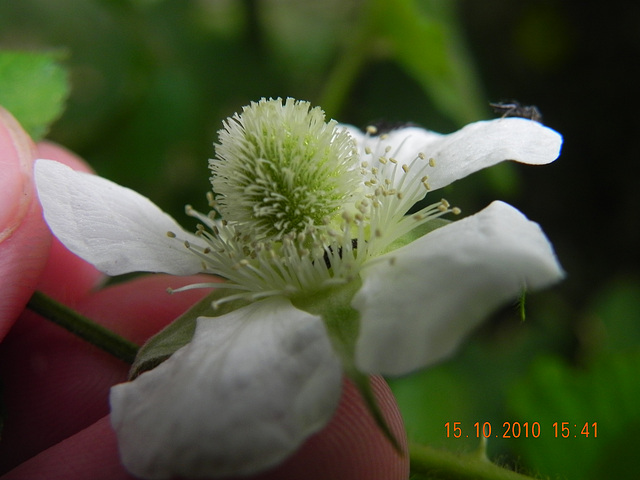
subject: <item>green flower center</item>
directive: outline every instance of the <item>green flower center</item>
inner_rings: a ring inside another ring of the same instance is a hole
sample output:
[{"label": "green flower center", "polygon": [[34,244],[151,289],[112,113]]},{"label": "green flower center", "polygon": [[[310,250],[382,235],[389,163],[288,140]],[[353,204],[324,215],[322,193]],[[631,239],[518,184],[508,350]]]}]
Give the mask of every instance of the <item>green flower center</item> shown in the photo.
[{"label": "green flower center", "polygon": [[355,167],[357,154],[352,138],[343,130],[338,129],[335,121],[325,122],[324,112],[318,107],[312,108],[309,103],[290,99],[262,100],[245,107],[242,112],[228,119],[219,133],[219,142],[216,146],[216,158],[210,161],[216,210],[241,233],[256,239],[280,240],[286,235],[295,237],[311,230],[323,230],[345,206],[357,188],[360,179]]},{"label": "green flower center", "polygon": [[[447,212],[456,212],[443,200],[409,216],[404,216],[408,209],[425,194],[428,187],[423,171],[434,166],[420,151],[409,164],[401,164],[388,154],[400,153],[401,146],[386,145],[386,136],[380,136],[373,150],[367,147],[362,158],[352,136],[334,121],[325,122],[324,111],[303,101],[264,99],[243,108],[242,112],[226,120],[216,145],[216,158],[210,160],[211,178],[214,193],[209,195],[210,213],[205,215],[187,206],[187,214],[200,220],[196,234],[203,242],[196,245],[183,240],[185,246],[202,260],[202,271],[223,277],[228,281],[214,286],[238,291],[216,301],[216,305],[238,299],[251,301],[274,295],[296,296],[302,293],[308,295],[334,285],[343,285],[357,279],[362,266],[396,245],[406,243],[399,238]],[[207,283],[190,285],[179,290],[212,285]],[[176,233],[168,232],[175,239]]]}]

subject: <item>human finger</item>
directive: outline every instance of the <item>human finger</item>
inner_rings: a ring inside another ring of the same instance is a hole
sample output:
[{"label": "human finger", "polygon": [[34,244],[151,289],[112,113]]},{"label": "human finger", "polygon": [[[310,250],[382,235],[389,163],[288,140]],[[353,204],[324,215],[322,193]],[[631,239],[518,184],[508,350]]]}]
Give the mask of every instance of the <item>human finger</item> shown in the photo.
[{"label": "human finger", "polygon": [[33,179],[33,162],[35,154],[35,148],[30,138],[15,119],[5,110],[0,107],[0,305],[0,340],[5,336],[24,307],[34,290],[48,257],[51,235],[42,218],[41,208],[37,200]]},{"label": "human finger", "polygon": [[[129,366],[32,312],[25,311],[3,343],[0,358],[0,373],[3,377],[6,418],[0,450],[0,473],[86,427],[109,412],[108,393],[112,385],[126,380]],[[76,306],[80,312],[137,343],[141,343],[186,310],[207,292],[192,290],[171,296],[166,291],[168,286],[177,287],[203,280],[197,277],[176,277],[164,275],[152,275],[106,288],[84,298]]]}]

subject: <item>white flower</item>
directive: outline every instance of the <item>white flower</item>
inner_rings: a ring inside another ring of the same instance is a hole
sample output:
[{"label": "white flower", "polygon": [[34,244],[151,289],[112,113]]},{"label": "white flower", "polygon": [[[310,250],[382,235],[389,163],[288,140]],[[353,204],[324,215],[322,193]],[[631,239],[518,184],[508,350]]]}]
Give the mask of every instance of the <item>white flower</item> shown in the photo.
[{"label": "white flower", "polygon": [[[213,175],[212,215],[203,215],[188,207],[186,212],[203,222],[195,234],[190,234],[141,195],[99,177],[77,172],[55,162],[40,160],[35,167],[38,190],[49,227],[68,248],[110,275],[144,270],[182,275],[207,272],[226,278],[230,295],[216,297],[215,306],[224,306],[217,316],[200,316],[193,339],[158,367],[111,389],[112,423],[118,435],[122,461],[132,473],[143,478],[211,477],[254,473],[279,463],[328,422],[339,399],[342,374],[403,374],[444,358],[492,310],[527,289],[544,288],[564,276],[550,245],[540,228],[511,206],[497,201],[477,214],[432,230],[440,215],[459,212],[443,200],[408,216],[406,211],[429,192],[476,171],[504,160],[543,165],[558,157],[562,137],[536,122],[515,117],[475,123],[447,136],[411,126],[380,135],[325,121],[323,112],[305,102],[262,99],[226,121],[210,165]],[[237,299],[245,306],[231,307]]]}]

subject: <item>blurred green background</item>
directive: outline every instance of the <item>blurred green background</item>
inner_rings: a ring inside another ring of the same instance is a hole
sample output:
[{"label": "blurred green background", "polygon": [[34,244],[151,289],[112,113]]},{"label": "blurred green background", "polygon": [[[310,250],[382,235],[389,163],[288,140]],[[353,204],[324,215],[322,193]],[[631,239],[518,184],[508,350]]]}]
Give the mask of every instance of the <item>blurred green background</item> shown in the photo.
[{"label": "blurred green background", "polygon": [[[71,87],[65,109],[46,136],[83,156],[102,175],[144,193],[186,225],[183,204],[206,210],[205,193],[209,187],[207,166],[222,119],[259,97],[293,96],[323,106],[330,117],[362,127],[373,120],[408,121],[447,133],[469,122],[492,117],[488,102],[514,99],[540,107],[546,124],[564,134],[563,156],[553,165],[534,168],[509,163],[460,181],[445,191],[446,198],[469,214],[498,198],[512,203],[543,226],[569,276],[561,286],[526,297],[526,322],[521,322],[516,305],[506,307],[474,334],[455,358],[426,371],[392,381],[412,440],[457,451],[473,450],[479,443],[473,423],[492,422],[488,453],[496,461],[543,478],[587,479],[635,478],[640,467],[640,281],[638,265],[640,240],[639,117],[640,4],[625,1],[499,0],[475,1],[381,0],[0,0],[0,49],[48,51],[68,70]],[[540,437],[501,439],[504,422],[540,423]],[[461,422],[463,438],[447,438],[445,423]],[[570,424],[570,437],[554,436],[553,422]],[[579,434],[584,423],[597,423],[597,438]]]}]

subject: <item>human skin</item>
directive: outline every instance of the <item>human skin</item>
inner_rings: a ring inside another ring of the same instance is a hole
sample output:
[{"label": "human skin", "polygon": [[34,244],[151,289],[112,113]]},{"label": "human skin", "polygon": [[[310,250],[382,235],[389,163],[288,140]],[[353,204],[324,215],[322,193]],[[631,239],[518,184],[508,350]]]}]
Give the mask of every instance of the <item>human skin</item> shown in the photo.
[{"label": "human skin", "polygon": [[[0,443],[0,479],[116,480],[133,478],[120,466],[115,435],[109,424],[108,392],[112,385],[126,380],[128,365],[88,344],[23,307],[34,289],[40,290],[137,344],[142,343],[207,293],[203,290],[191,290],[173,295],[166,294],[167,287],[177,288],[203,278],[148,275],[101,289],[104,278],[96,269],[69,252],[51,235],[43,221],[31,175],[34,158],[50,158],[84,171],[90,170],[82,160],[61,147],[46,142],[35,146],[9,114],[0,111],[0,163],[3,169],[0,210],[1,232],[10,232],[0,239],[0,290],[1,334],[10,331],[0,346],[0,375],[4,383],[5,424]],[[243,478],[268,479],[304,478],[311,479],[406,479],[408,475],[408,456],[397,454],[372,420],[357,391],[349,381],[345,380],[341,402],[329,425],[306,441],[298,452],[274,469],[257,476]],[[384,380],[374,377],[372,381],[379,403],[395,435],[406,449],[406,438],[395,400]]]}]

